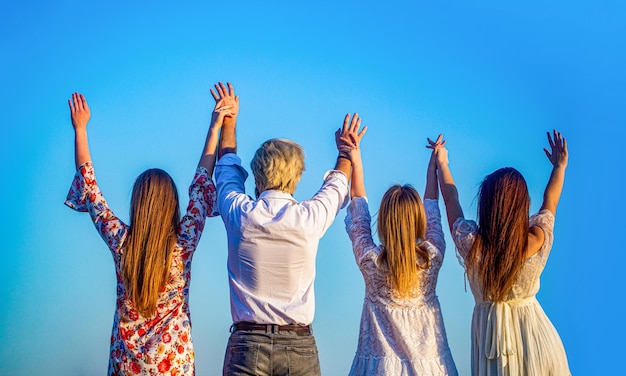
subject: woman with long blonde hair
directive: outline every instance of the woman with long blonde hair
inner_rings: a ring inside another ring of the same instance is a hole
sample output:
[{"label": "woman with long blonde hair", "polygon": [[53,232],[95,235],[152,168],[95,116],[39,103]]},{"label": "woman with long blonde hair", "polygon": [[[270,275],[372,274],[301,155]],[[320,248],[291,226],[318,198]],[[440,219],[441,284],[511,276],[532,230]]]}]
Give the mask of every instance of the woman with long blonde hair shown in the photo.
[{"label": "woman with long blonde hair", "polygon": [[[225,117],[236,115],[238,103],[228,100],[220,101],[215,106],[204,149],[189,191],[190,198],[186,213],[181,220],[177,189],[171,177],[161,169],[149,169],[138,176],[133,187],[130,208],[130,225],[125,224],[110,210],[97,184],[89,150],[86,127],[90,117],[90,110],[84,95],[75,92],[68,102],[75,135],[75,156],[76,174],[65,203],[77,211],[89,213],[96,228],[109,247],[114,259],[117,283],[117,298],[111,340],[108,375],[128,375],[132,374],[155,375],[165,374],[194,375],[194,354],[191,336],[191,324],[189,312],[189,292],[191,261],[202,232],[206,217],[212,215],[216,191],[211,179],[216,159],[215,153],[220,129]],[[226,86],[216,85],[221,97],[225,97]]]},{"label": "woman with long blonde hair", "polygon": [[366,131],[366,127],[359,131],[361,121],[356,115],[349,124],[347,116],[342,130],[337,132],[337,140],[344,156],[352,161],[351,201],[345,221],[347,231],[352,242],[354,256],[365,281],[365,296],[362,312],[358,345],[349,375],[458,375],[448,343],[439,302],[435,292],[438,275],[444,256],[445,244],[438,204],[437,170],[435,160],[432,154],[428,166],[424,203],[417,191],[410,185],[395,185],[388,189],[381,201],[377,220],[380,245],[375,244],[372,235],[371,220],[365,188],[360,148],[360,141]]},{"label": "woman with long blonde hair", "polygon": [[458,193],[449,168],[448,153],[439,141],[430,141],[431,147],[436,148],[440,187],[445,204],[451,233],[466,272],[475,301],[475,306],[472,319],[472,375],[553,375],[558,376],[570,374],[567,358],[561,339],[536,298],[539,287],[539,278],[546,264],[553,242],[553,232],[556,209],[561,194],[568,157],[566,140],[555,130],[552,135],[548,132],[548,140],[551,150],[543,149],[553,167],[545,190],[540,211],[529,218],[530,198],[526,183],[520,172],[510,167],[498,169],[483,180],[478,193],[478,222],[465,219],[459,202]]}]

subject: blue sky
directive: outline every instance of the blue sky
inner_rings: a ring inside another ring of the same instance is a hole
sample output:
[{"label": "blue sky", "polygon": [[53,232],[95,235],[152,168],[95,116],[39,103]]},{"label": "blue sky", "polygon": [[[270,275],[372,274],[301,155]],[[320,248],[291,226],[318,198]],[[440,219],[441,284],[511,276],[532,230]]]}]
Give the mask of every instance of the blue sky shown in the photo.
[{"label": "blue sky", "polygon": [[[624,159],[621,150],[626,122],[626,52],[625,7],[621,2],[526,2],[522,4],[388,1],[384,2],[320,2],[300,6],[289,2],[185,3],[112,2],[96,5],[67,0],[48,4],[27,1],[3,4],[0,14],[0,95],[4,123],[0,151],[3,181],[0,190],[2,253],[0,296],[0,375],[88,375],[105,373],[115,300],[115,282],[112,258],[87,217],[62,205],[73,175],[73,137],[66,101],[74,90],[85,94],[93,111],[88,130],[98,181],[113,211],[127,220],[131,186],[136,176],[148,167],[161,167],[174,176],[183,199],[199,157],[214,102],[208,90],[215,81],[232,81],[241,100],[238,130],[240,155],[247,166],[255,149],[268,138],[288,137],[305,147],[307,169],[294,197],[308,199],[321,185],[323,173],[332,167],[336,156],[333,134],[347,112],[359,112],[369,130],[362,143],[368,195],[374,212],[385,190],[393,183],[412,183],[423,193],[428,152],[425,139],[444,133],[465,216],[474,217],[476,188],[484,176],[498,167],[513,166],[521,171],[529,182],[533,211],[538,209],[551,167],[541,149],[547,145],[545,132],[557,127],[569,140],[570,162],[556,220],[555,244],[542,280],[539,300],[563,339],[573,375],[608,374],[616,367],[604,358],[624,336],[623,319],[614,300],[623,298],[625,249],[622,241]],[[317,262],[315,331],[324,375],[345,375],[349,369],[356,346],[364,287],[343,226],[344,209],[320,243]],[[197,375],[220,375],[230,320],[226,264],[226,237],[220,219],[210,219],[193,262],[191,306]],[[463,271],[455,259],[453,243],[447,233],[447,254],[439,279],[438,291],[452,353],[462,376],[469,374],[469,333],[473,299],[464,288]]]}]

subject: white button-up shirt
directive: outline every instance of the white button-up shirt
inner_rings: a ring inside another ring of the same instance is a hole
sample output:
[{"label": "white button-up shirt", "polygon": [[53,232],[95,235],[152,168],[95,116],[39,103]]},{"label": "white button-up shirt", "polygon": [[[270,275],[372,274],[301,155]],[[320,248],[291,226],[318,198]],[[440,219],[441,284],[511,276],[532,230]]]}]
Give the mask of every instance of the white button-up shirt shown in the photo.
[{"label": "white button-up shirt", "polygon": [[344,173],[334,170],[326,173],[322,187],[311,199],[298,203],[290,194],[277,190],[264,190],[256,201],[245,193],[244,183],[248,175],[241,165],[241,159],[236,154],[226,154],[217,163],[215,172],[218,197],[218,207],[226,228],[228,241],[228,273],[230,292],[232,322],[252,322],[262,324],[298,324],[307,325],[312,323],[315,309],[314,292],[315,261],[319,240],[330,226],[341,208],[348,202],[348,180]]}]

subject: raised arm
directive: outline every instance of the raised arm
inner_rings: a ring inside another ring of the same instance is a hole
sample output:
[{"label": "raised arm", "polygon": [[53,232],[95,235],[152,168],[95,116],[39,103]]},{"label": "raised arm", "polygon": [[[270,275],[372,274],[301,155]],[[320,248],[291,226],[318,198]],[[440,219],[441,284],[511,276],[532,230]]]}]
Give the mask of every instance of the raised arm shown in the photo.
[{"label": "raised arm", "polygon": [[442,137],[441,133],[437,139],[432,145],[428,145],[427,147],[432,149],[432,151],[427,168],[426,186],[425,188],[424,199],[432,199],[437,200],[439,195],[439,191],[437,173],[437,160],[436,156],[437,150],[445,145],[445,141],[441,143]]},{"label": "raised arm", "polygon": [[551,151],[544,147],[544,152],[553,166],[553,168],[544,193],[543,202],[541,209],[547,209],[555,215],[557,206],[560,198],[564,182],[565,169],[566,169],[568,161],[568,153],[566,140],[559,131],[553,130],[553,138],[548,131],[547,136]]},{"label": "raised arm", "polygon": [[[337,138],[337,131],[335,135],[339,154],[334,168],[334,170],[342,171],[350,180],[351,174],[351,166],[352,164],[349,156],[346,152],[342,152],[339,148],[340,144]],[[350,119],[350,115],[346,114],[344,121],[342,130],[349,128],[351,123],[358,121],[358,114],[354,114],[351,122]]]},{"label": "raised arm", "polygon": [[211,88],[212,93],[216,101],[216,103],[212,115],[211,122],[205,142],[203,151],[198,165],[207,169],[209,176],[211,176],[215,167],[216,157],[216,150],[219,139],[220,130],[225,122],[225,118],[227,117],[231,118],[236,117],[235,109],[233,104],[226,104],[227,100],[224,98],[216,98],[216,95]]},{"label": "raised arm", "polygon": [[367,130],[367,125],[360,129],[361,119],[355,113],[351,121],[348,113],[344,119],[344,124],[342,129],[338,129],[335,134],[336,142],[340,157],[339,156],[338,161],[347,157],[351,163],[352,169],[351,178],[351,197],[365,197],[366,193],[365,189],[363,168],[360,147],[360,143]]},{"label": "raised arm", "polygon": [[446,141],[441,142],[441,136],[435,141],[428,139],[429,144],[427,147],[432,148],[436,156],[437,166],[437,175],[442,196],[445,204],[449,227],[451,232],[453,225],[458,218],[464,218],[463,212],[460,203],[459,204],[458,192],[449,167],[448,152],[444,146]]},{"label": "raised arm", "polygon": [[70,109],[71,120],[75,134],[75,166],[77,171],[81,165],[87,162],[91,161],[86,127],[90,117],[90,109],[84,96],[79,93],[73,93],[72,98],[67,101]]},{"label": "raised arm", "polygon": [[217,84],[215,84],[215,91],[211,88],[211,93],[215,100],[217,105],[220,101],[223,101],[223,105],[230,106],[229,109],[230,114],[224,116],[219,145],[218,150],[218,158],[221,158],[225,154],[237,152],[236,131],[236,120],[239,108],[239,97],[234,95],[234,89],[231,83],[227,83],[226,87],[221,81]]}]

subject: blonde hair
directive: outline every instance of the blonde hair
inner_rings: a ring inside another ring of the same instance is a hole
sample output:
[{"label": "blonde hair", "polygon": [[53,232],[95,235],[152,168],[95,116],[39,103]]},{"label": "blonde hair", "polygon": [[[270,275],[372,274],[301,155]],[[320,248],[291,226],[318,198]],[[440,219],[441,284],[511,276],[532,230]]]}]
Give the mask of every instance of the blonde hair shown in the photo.
[{"label": "blonde hair", "polygon": [[381,201],[377,222],[378,234],[383,250],[380,258],[385,261],[389,271],[389,280],[399,296],[406,297],[412,294],[419,280],[419,268],[426,269],[430,267],[430,261],[427,249],[419,244],[424,239],[426,231],[426,217],[424,207],[420,195],[411,185],[394,185],[387,190]]},{"label": "blonde hair", "polygon": [[180,213],[177,189],[172,179],[165,171],[158,169],[149,169],[137,177],[133,188],[131,202],[129,231],[122,256],[122,279],[128,295],[132,301],[136,310],[145,318],[151,317],[155,313],[160,289],[164,286],[168,279],[172,255],[177,239],[177,231],[180,220]]},{"label": "blonde hair", "polygon": [[475,240],[468,254],[466,265],[468,272],[476,275],[481,287],[484,300],[493,301],[502,301],[506,300],[524,265],[528,240],[530,199],[526,183],[522,175],[516,169],[508,167],[497,170],[485,178],[480,187],[478,197],[478,229]]},{"label": "blonde hair", "polygon": [[251,167],[254,177],[257,189],[257,195],[261,192],[271,189],[280,190],[288,193],[293,194],[305,168],[304,161],[304,153],[302,147],[296,143],[292,141],[284,139],[270,139],[262,144],[256,152],[251,162]]}]

